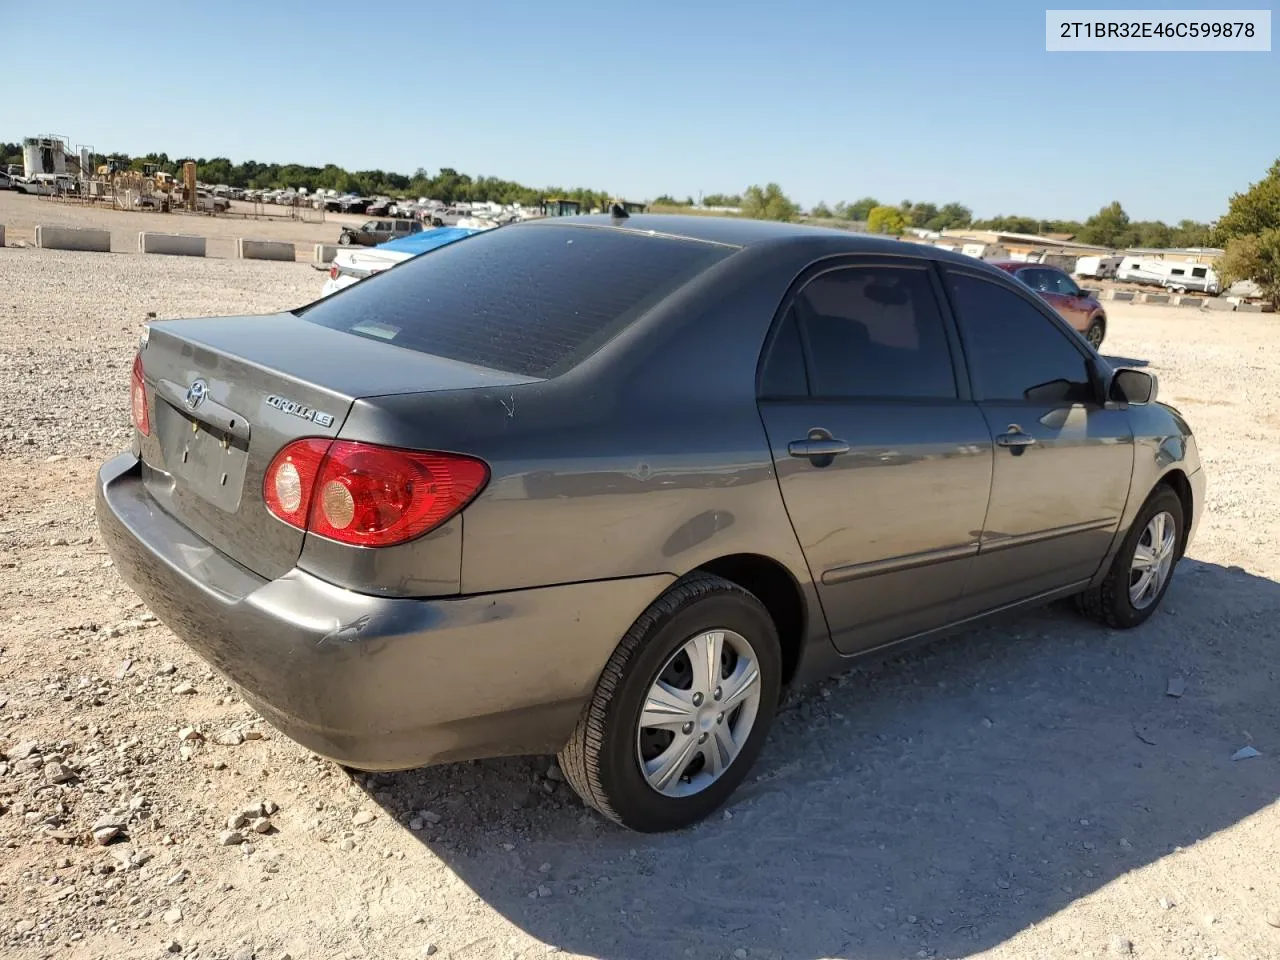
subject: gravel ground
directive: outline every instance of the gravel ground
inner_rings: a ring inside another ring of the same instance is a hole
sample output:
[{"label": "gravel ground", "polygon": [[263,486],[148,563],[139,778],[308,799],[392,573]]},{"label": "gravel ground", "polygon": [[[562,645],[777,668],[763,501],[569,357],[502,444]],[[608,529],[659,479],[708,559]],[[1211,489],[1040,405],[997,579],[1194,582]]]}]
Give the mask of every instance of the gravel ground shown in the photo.
[{"label": "gravel ground", "polygon": [[[1058,606],[855,671],[793,697],[754,773],[723,816],[677,836],[628,835],[584,811],[548,757],[474,763],[356,779],[281,738],[149,615],[112,570],[93,523],[91,491],[96,464],[128,443],[127,382],[133,348],[145,317],[270,311],[314,298],[322,277],[304,265],[108,256],[0,249],[0,592],[7,629],[0,639],[0,954],[7,958],[475,958],[562,955],[609,958],[848,958],[1277,958],[1280,950],[1280,703],[1275,652],[1280,635],[1280,365],[1275,318],[1113,305],[1108,352],[1151,360],[1163,392],[1195,425],[1210,476],[1208,513],[1158,616],[1131,634],[1110,633]],[[1246,745],[1260,755],[1231,760]]]},{"label": "gravel ground", "polygon": [[6,190],[0,192],[0,223],[6,227],[6,243],[11,246],[22,243],[34,246],[34,228],[38,223],[111,230],[112,250],[118,253],[136,253],[139,231],[192,234],[208,238],[207,251],[210,257],[235,258],[235,239],[239,237],[293,241],[300,259],[310,261],[315,243],[337,243],[342,224],[366,222],[368,216],[327,213],[323,222],[304,222],[282,217],[285,208],[269,204],[262,208],[269,216],[249,218],[255,207],[251,204],[232,202],[233,217],[142,211],[120,211],[107,208],[47,199]]}]

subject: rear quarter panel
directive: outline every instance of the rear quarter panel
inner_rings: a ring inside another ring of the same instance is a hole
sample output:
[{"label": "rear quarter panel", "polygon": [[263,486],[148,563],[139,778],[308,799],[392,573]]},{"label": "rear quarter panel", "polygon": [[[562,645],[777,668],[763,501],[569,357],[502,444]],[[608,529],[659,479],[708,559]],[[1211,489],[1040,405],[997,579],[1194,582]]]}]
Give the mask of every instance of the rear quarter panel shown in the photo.
[{"label": "rear quarter panel", "polygon": [[574,370],[558,379],[508,388],[467,390],[431,397],[429,412],[416,397],[369,398],[356,403],[344,430],[391,443],[462,452],[484,458],[493,472],[487,488],[462,516],[464,544],[460,588],[468,594],[610,578],[685,573],[713,559],[737,553],[759,553],[777,560],[803,585],[810,577],[780,497],[768,444],[756,405],[755,378],[758,356],[779,300],[799,267],[748,250],[729,258]]}]

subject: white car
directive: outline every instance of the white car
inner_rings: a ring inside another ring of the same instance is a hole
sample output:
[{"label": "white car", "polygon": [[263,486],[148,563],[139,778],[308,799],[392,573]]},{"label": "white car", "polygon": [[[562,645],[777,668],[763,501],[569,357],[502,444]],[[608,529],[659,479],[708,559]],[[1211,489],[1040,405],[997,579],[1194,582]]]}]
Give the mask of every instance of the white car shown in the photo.
[{"label": "white car", "polygon": [[328,277],[321,291],[321,298],[326,297],[365,278],[411,258],[457,241],[478,232],[481,228],[456,226],[426,230],[370,248],[348,247],[339,251],[331,265]]}]

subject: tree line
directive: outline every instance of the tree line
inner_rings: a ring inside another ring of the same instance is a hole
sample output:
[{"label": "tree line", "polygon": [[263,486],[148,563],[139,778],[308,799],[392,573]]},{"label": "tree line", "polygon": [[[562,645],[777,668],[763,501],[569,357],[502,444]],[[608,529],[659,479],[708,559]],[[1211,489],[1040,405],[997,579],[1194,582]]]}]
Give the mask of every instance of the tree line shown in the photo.
[{"label": "tree line", "polygon": [[[1209,225],[1185,219],[1173,227],[1160,221],[1132,221],[1117,201],[1109,204],[1084,221],[1046,220],[1025,216],[1004,216],[975,221],[969,208],[958,202],[938,204],[905,200],[893,206],[870,196],[829,206],[822,201],[806,213],[775,183],[751,186],[739,194],[712,193],[702,198],[702,206],[738,208],[747,217],[780,220],[804,219],[865,223],[871,232],[899,235],[912,228],[936,231],[967,228],[1034,234],[1068,234],[1082,242],[1115,248],[1138,247],[1164,248],[1208,246],[1212,241]],[[198,180],[247,189],[324,189],[368,195],[427,197],[447,203],[485,201],[532,206],[547,198],[560,197],[577,201],[586,209],[606,206],[612,195],[606,191],[582,187],[549,186],[539,189],[496,177],[472,176],[445,166],[433,175],[419,167],[411,176],[379,169],[351,172],[331,163],[321,166],[267,163],[250,160],[238,164],[225,157],[195,158]],[[102,155],[138,171],[149,163],[177,177],[186,158],[171,158],[163,152],[134,157],[123,154]],[[680,208],[696,206],[692,196],[681,200],[665,193],[651,202],[654,207]],[[0,163],[21,163],[21,144],[0,142]]]},{"label": "tree line", "polygon": [[[446,203],[485,201],[532,206],[547,198],[563,198],[577,201],[587,208],[605,206],[612,197],[608,191],[579,187],[550,186],[539,189],[499,178],[484,176],[475,177],[448,167],[441,168],[434,176],[421,167],[410,175],[376,169],[352,172],[333,164],[318,167],[299,164],[264,163],[252,160],[236,163],[225,157],[203,158],[171,158],[165,153],[151,153],[136,157],[119,153],[98,155],[98,164],[114,159],[126,168],[141,171],[145,165],[154,164],[160,170],[179,177],[185,160],[195,159],[197,178],[204,183],[249,189],[304,188],[310,192],[320,189],[371,196],[429,197]],[[22,163],[22,151],[19,143],[0,143],[0,163]]]}]

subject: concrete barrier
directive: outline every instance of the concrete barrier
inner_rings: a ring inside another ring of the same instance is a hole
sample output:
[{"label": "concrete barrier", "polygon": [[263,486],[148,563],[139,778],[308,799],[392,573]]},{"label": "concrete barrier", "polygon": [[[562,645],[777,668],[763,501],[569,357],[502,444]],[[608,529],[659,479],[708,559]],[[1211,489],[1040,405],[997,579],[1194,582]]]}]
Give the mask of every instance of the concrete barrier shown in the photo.
[{"label": "concrete barrier", "polygon": [[1237,304],[1226,298],[1207,298],[1203,305],[1206,309],[1222,311],[1234,311]]},{"label": "concrete barrier", "polygon": [[47,225],[36,225],[35,230],[35,243],[38,248],[95,252],[111,252],[111,233],[107,230]]},{"label": "concrete barrier", "polygon": [[288,261],[296,261],[296,251],[293,243],[284,241],[260,240],[241,238],[237,240],[237,257],[241,259],[250,259]]},{"label": "concrete barrier", "polygon": [[1149,304],[1168,304],[1170,301],[1170,295],[1166,294],[1161,294],[1146,293],[1139,295],[1138,302]]},{"label": "concrete barrier", "polygon": [[0,247],[5,247],[5,229],[3,224],[0,224]]},{"label": "concrete barrier", "polygon": [[1198,308],[1204,304],[1206,298],[1197,296],[1183,295],[1177,295],[1172,298],[1172,304],[1181,307],[1194,307]]},{"label": "concrete barrier", "polygon": [[1127,291],[1109,290],[1104,292],[1104,299],[1119,301],[1134,301],[1136,294],[1132,291]]},{"label": "concrete barrier", "polygon": [[316,244],[314,250],[314,259],[316,263],[328,263],[333,261],[337,253],[341,249],[338,245],[328,244]]},{"label": "concrete barrier", "polygon": [[199,236],[149,232],[144,231],[138,234],[138,252],[148,254],[203,257],[206,255],[206,238]]},{"label": "concrete barrier", "polygon": [[1270,313],[1274,312],[1274,307],[1268,303],[1239,303],[1236,307],[1236,312],[1261,313]]}]

